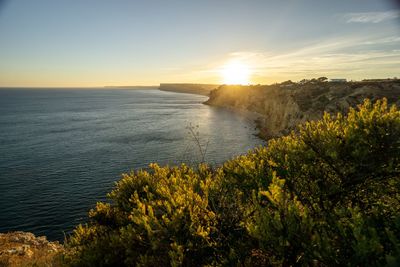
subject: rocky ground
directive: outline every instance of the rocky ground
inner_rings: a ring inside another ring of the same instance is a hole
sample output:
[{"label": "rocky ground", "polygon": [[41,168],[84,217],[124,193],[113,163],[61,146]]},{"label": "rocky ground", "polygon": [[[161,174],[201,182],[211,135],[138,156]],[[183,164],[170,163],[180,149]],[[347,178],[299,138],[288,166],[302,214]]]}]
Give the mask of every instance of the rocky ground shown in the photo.
[{"label": "rocky ground", "polygon": [[0,233],[0,267],[11,266],[61,266],[61,261],[63,246],[57,242],[50,242],[43,236],[36,237],[34,234],[26,232],[11,232],[9,233]]}]

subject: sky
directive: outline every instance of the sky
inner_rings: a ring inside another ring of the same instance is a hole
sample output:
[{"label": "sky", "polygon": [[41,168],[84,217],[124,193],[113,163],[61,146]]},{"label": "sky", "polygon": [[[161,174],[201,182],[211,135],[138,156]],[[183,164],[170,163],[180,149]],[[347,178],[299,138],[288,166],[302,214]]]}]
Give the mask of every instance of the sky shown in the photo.
[{"label": "sky", "polygon": [[400,1],[380,0],[215,0],[190,1],[166,0],[127,1],[121,0],[0,0],[0,87],[83,87],[133,85],[156,85],[160,83],[175,82],[220,84],[224,82],[224,69],[233,62],[245,66],[249,76],[249,84],[268,84],[290,79],[294,81],[321,76],[359,80],[366,78],[400,77]]}]

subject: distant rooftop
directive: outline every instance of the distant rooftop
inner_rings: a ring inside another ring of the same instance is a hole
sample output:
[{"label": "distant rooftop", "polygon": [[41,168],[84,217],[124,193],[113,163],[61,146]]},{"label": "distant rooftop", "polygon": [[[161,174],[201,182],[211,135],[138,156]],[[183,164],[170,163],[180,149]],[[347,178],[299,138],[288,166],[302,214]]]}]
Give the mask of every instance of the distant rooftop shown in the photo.
[{"label": "distant rooftop", "polygon": [[347,79],[343,78],[334,78],[329,80],[331,81],[329,82],[347,82]]}]

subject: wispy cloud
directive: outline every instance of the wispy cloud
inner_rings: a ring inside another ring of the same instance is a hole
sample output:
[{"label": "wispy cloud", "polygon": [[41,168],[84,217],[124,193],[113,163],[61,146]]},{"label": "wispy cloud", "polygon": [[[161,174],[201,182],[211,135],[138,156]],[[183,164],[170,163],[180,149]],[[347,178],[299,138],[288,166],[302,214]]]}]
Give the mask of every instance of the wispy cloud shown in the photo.
[{"label": "wispy cloud", "polygon": [[[344,37],[327,40],[322,40],[298,49],[287,51],[277,54],[272,54],[268,52],[238,52],[229,54],[227,58],[234,59],[239,59],[244,63],[252,67],[252,72],[256,81],[261,83],[265,82],[289,79],[299,79],[315,77],[321,75],[331,77],[343,77],[355,79],[361,79],[371,77],[388,77],[397,75],[400,71],[400,50],[393,49],[392,43],[398,43],[400,40],[397,36],[371,36],[366,38],[359,36],[342,36]],[[371,47],[371,44],[380,44],[380,47]]]},{"label": "wispy cloud", "polygon": [[366,41],[361,44],[369,45],[384,44],[395,43],[400,42],[400,37],[398,36],[393,36],[389,37],[373,40]]},{"label": "wispy cloud", "polygon": [[391,11],[377,12],[370,12],[352,13],[348,13],[344,15],[344,19],[345,19],[347,23],[379,23],[388,20],[395,19],[400,17],[400,10],[389,10]]}]

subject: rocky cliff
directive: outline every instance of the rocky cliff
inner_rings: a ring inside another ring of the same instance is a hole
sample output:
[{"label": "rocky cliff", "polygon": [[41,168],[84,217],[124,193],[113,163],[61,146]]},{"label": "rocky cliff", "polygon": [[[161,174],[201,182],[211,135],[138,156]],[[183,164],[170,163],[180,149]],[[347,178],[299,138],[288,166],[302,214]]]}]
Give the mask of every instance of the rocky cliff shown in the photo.
[{"label": "rocky cliff", "polygon": [[50,242],[43,236],[37,237],[31,233],[27,232],[22,232],[0,233],[0,266],[62,266],[62,253],[64,249],[62,245],[57,242]]},{"label": "rocky cliff", "polygon": [[250,115],[256,122],[260,130],[260,136],[266,139],[286,134],[292,130],[300,123],[310,120],[318,119],[322,117],[324,111],[334,114],[338,112],[346,113],[350,107],[354,107],[359,104],[366,98],[373,100],[386,97],[389,103],[393,103],[400,104],[400,80],[386,80],[354,82],[342,82],[338,83],[314,80],[300,83],[285,82],[280,84],[268,85],[245,86],[223,85],[210,92],[209,100],[204,103],[210,105],[230,108]]}]

